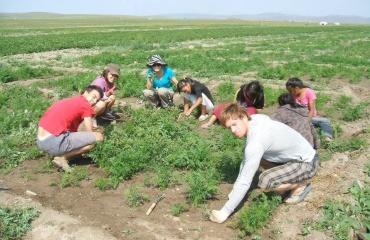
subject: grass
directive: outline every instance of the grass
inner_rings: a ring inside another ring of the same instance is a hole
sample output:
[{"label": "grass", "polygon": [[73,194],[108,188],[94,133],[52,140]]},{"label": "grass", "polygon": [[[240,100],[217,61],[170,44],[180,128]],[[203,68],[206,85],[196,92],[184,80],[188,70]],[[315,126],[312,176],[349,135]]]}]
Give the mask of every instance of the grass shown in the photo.
[{"label": "grass", "polygon": [[35,218],[39,216],[40,213],[33,207],[15,208],[11,208],[0,206],[0,238],[5,240],[20,239],[24,236],[27,231],[31,229],[31,223]]},{"label": "grass", "polygon": [[[341,136],[343,122],[351,123],[369,117],[369,102],[356,102],[349,95],[333,96],[324,92],[333,79],[349,79],[351,85],[369,81],[368,57],[370,53],[368,46],[368,34],[370,27],[365,25],[353,25],[323,28],[313,24],[293,23],[264,23],[234,20],[173,20],[155,19],[150,22],[145,18],[126,19],[90,17],[82,19],[31,19],[15,21],[11,19],[0,19],[0,143],[2,147],[0,154],[0,171],[10,172],[24,161],[46,157],[34,144],[38,120],[46,109],[55,101],[78,94],[100,74],[106,65],[113,62],[119,65],[122,73],[118,81],[117,97],[140,97],[145,86],[146,63],[152,54],[160,54],[175,72],[178,79],[189,76],[201,81],[211,88],[216,104],[233,99],[236,91],[240,85],[251,80],[258,80],[263,83],[266,97],[265,109],[275,107],[277,98],[285,89],[285,81],[292,76],[305,76],[308,84],[318,92],[317,109],[331,119],[336,137],[333,143],[323,143],[323,148],[319,150],[321,161],[330,160],[333,153],[365,149],[369,146],[367,139],[361,136],[355,137]],[[203,132],[199,131],[196,120],[191,118],[175,121],[181,110],[177,106],[168,110],[155,112],[148,107],[133,110],[129,104],[125,106],[115,106],[114,110],[128,116],[124,123],[104,126],[105,141],[96,145],[89,155],[105,172],[107,177],[98,178],[93,182],[100,190],[116,189],[119,183],[130,180],[134,175],[150,173],[154,176],[146,181],[148,186],[166,189],[179,182],[186,185],[186,202],[175,204],[171,211],[173,215],[178,215],[187,210],[190,205],[197,207],[203,206],[218,194],[218,185],[222,182],[234,183],[243,155],[244,140],[237,139],[222,127],[215,127]],[[258,231],[262,223],[266,223],[273,210],[264,208],[257,204],[275,202],[272,197],[251,197],[251,207],[258,206],[253,210],[241,210],[245,213],[239,220],[237,227],[245,235]],[[61,174],[60,179],[51,181],[50,186],[68,187],[77,186],[79,182],[90,177],[86,169],[77,167],[74,174]],[[137,207],[150,199],[139,192],[137,187],[131,187],[125,194],[125,200],[132,207]],[[34,176],[24,171],[23,176],[25,180],[32,180]],[[45,165],[39,172],[50,173],[50,166]],[[41,58],[33,58],[30,53],[42,53]],[[41,80],[34,83],[25,81],[33,79]]]}]

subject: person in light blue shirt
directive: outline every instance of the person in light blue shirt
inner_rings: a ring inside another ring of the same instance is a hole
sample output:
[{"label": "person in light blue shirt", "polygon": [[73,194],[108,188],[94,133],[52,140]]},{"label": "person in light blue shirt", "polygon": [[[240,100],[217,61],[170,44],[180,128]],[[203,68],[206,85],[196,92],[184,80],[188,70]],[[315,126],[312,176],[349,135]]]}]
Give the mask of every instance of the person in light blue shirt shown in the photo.
[{"label": "person in light blue shirt", "polygon": [[148,69],[146,76],[147,81],[146,88],[143,92],[144,96],[149,100],[150,104],[158,108],[166,108],[173,103],[173,97],[174,95],[173,86],[178,84],[178,82],[172,69],[168,67],[166,63],[162,60],[161,56],[157,55],[153,55],[150,61],[147,65]]}]

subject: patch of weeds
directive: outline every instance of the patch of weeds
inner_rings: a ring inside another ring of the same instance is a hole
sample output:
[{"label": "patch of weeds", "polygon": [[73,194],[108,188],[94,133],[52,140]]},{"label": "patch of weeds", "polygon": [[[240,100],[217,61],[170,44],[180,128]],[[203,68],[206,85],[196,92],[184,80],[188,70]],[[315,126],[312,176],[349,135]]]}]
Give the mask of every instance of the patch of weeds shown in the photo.
[{"label": "patch of weeds", "polygon": [[60,187],[63,188],[71,186],[77,186],[79,182],[87,178],[89,174],[86,168],[75,168],[70,172],[64,172],[62,175],[61,184],[60,182]]},{"label": "patch of weeds", "polygon": [[57,180],[53,179],[49,182],[49,186],[57,186],[58,184]]},{"label": "patch of weeds", "polygon": [[241,231],[239,235],[243,238],[252,234],[256,232],[267,224],[269,219],[278,206],[281,204],[281,197],[273,193],[264,193],[258,194],[253,191],[250,195],[251,202],[241,210],[239,212],[238,220],[231,223],[231,227],[235,229],[239,229]]},{"label": "patch of weeds", "polygon": [[4,207],[0,207],[0,239],[10,240],[13,239],[21,239],[26,232],[31,229],[31,223],[35,218],[39,216],[40,213],[33,207],[28,207],[20,209],[12,209]]},{"label": "patch of weeds", "polygon": [[333,239],[353,239],[352,232],[365,237],[360,239],[369,239],[370,235],[367,231],[370,231],[370,192],[370,186],[368,181],[364,187],[359,185],[358,182],[354,182],[348,192],[352,199],[349,201],[341,200],[343,201],[337,201],[331,198],[323,207],[324,214],[323,218],[316,223],[315,229],[328,231]]},{"label": "patch of weeds", "polygon": [[156,172],[157,172],[156,176],[154,181],[156,182],[158,187],[162,190],[163,190],[169,187],[171,183],[172,174],[172,170],[168,167],[159,167]]},{"label": "patch of weeds", "polygon": [[218,186],[220,177],[213,176],[219,174],[214,170],[210,170],[206,171],[196,170],[187,175],[186,180],[188,184],[188,188],[186,192],[186,195],[189,201],[195,206],[197,206],[206,202],[206,200],[212,198],[219,191]]},{"label": "patch of weeds", "polygon": [[185,203],[174,203],[174,204],[171,209],[171,215],[175,216],[179,216],[181,213],[189,211],[189,205]]},{"label": "patch of weeds", "polygon": [[40,173],[50,173],[54,171],[53,169],[53,165],[51,159],[46,160],[48,161],[43,161],[39,164],[38,171]]},{"label": "patch of weeds", "polygon": [[33,181],[37,180],[37,176],[29,170],[26,171],[22,170],[20,172],[21,177],[27,182],[29,181]]},{"label": "patch of weeds", "polygon": [[221,83],[217,88],[217,93],[220,99],[220,102],[229,101],[227,100],[233,99],[236,91],[235,88],[234,84],[231,82],[224,82],[226,83]]},{"label": "patch of weeds", "polygon": [[130,207],[136,208],[143,205],[145,203],[143,202],[148,202],[150,201],[150,197],[148,195],[141,193],[138,192],[139,187],[135,186],[133,186],[131,187],[125,191],[125,199],[127,203]]},{"label": "patch of weeds", "polygon": [[365,165],[363,172],[366,173],[370,178],[370,163],[369,163]]},{"label": "patch of weeds", "polygon": [[313,229],[313,224],[312,220],[309,220],[305,221],[303,225],[304,225],[303,229],[301,229],[301,233],[299,235],[305,236],[311,233],[312,227]]},{"label": "patch of weeds", "polygon": [[95,180],[95,184],[97,188],[103,191],[111,189],[116,189],[119,183],[119,180],[115,178],[99,178]]},{"label": "patch of weeds", "polygon": [[342,114],[341,118],[342,120],[350,122],[355,121],[359,119],[363,116],[365,115],[365,107],[369,104],[365,103],[361,103],[354,106],[351,106],[345,109]]},{"label": "patch of weeds", "polygon": [[361,148],[366,148],[368,144],[366,139],[359,137],[355,137],[348,140],[337,140],[330,142],[323,143],[323,145],[325,144],[328,151],[332,153],[337,152],[353,151],[357,150]]}]

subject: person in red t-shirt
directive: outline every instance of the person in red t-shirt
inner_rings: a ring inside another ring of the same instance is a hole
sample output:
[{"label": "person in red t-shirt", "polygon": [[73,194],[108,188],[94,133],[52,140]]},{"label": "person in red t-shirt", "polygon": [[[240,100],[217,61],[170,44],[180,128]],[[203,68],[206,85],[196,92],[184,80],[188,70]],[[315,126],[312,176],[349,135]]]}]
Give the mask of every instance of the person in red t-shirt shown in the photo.
[{"label": "person in red t-shirt", "polygon": [[[103,135],[99,132],[93,132],[92,118],[95,114],[93,107],[103,96],[103,90],[98,86],[94,86],[90,85],[85,89],[83,93],[74,97],[60,100],[47,109],[47,111],[42,116],[38,125],[37,146],[42,150],[54,156],[53,163],[54,164],[63,170],[70,171],[71,169],[68,164],[68,160],[75,156],[85,153],[91,149],[93,143],[103,140]],[[87,131],[82,132],[78,132],[78,127],[83,121]]]},{"label": "person in red t-shirt", "polygon": [[[215,122],[220,120],[220,116],[221,112],[222,111],[224,107],[227,103],[224,103],[220,105],[213,111],[213,114],[207,123],[206,123],[200,126],[203,128],[208,128],[212,126]],[[257,114],[258,112],[256,108],[251,106],[252,107],[246,107],[246,109],[249,115]]]}]

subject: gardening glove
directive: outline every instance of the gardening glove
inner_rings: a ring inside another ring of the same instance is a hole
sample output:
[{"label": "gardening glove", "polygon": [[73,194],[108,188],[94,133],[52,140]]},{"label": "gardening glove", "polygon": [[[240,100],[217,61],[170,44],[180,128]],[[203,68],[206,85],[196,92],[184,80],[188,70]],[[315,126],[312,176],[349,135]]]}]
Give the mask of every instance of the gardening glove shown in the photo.
[{"label": "gardening glove", "polygon": [[228,214],[223,212],[222,210],[218,211],[216,210],[212,210],[210,217],[210,220],[213,222],[218,223],[222,223],[228,218]]}]

